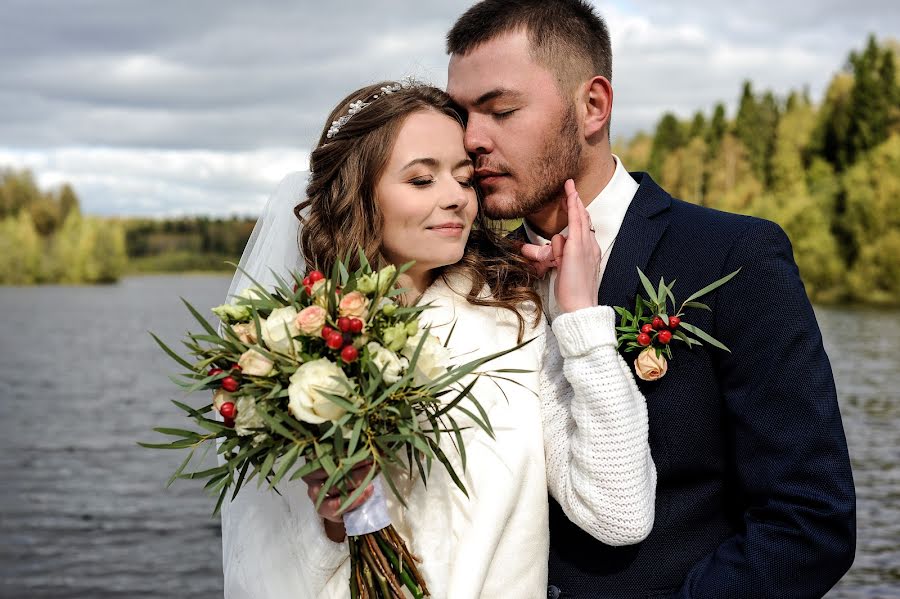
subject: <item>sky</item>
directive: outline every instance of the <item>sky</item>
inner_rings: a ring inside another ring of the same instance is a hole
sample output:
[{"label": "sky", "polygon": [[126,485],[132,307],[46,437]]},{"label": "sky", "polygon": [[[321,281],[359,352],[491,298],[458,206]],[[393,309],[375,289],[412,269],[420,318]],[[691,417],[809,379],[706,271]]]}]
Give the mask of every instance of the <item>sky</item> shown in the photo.
[{"label": "sky", "polygon": [[[43,188],[72,182],[86,212],[103,216],[257,215],[283,175],[308,169],[308,154],[334,104],[349,92],[369,82],[413,76],[442,87],[446,85],[445,33],[472,1],[374,0],[269,0],[250,2],[234,0],[0,0],[0,167],[31,168]],[[732,117],[744,80],[752,80],[756,91],[770,89],[780,96],[806,87],[816,102],[851,50],[861,48],[871,32],[881,39],[900,36],[900,4],[895,0],[760,0],[736,3],[707,0],[593,0],[610,28],[613,46],[613,139],[651,130],[666,110],[686,119],[699,109],[709,115],[716,102],[724,102]]]}]

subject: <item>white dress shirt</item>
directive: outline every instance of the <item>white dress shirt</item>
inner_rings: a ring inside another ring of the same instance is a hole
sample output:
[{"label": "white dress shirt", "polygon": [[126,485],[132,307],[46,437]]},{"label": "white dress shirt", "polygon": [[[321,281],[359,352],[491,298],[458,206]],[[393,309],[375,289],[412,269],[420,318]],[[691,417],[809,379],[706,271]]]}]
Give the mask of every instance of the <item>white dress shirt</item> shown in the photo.
[{"label": "white dress shirt", "polygon": [[[610,181],[598,195],[586,206],[601,252],[601,258],[598,281],[601,281],[615,240],[629,206],[639,187],[638,183],[631,177],[618,157],[613,154],[616,164],[615,171]],[[544,303],[546,315],[551,321],[561,313],[554,292],[557,271],[553,269],[540,283],[538,287]],[[526,220],[524,226],[529,242],[536,245],[545,245],[551,243],[532,229]],[[560,232],[567,236],[568,226]]]}]

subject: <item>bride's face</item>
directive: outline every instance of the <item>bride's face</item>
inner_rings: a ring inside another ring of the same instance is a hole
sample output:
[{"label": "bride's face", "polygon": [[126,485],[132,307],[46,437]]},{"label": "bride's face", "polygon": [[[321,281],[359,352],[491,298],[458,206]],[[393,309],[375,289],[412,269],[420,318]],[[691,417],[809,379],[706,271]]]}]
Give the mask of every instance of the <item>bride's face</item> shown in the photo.
[{"label": "bride's face", "polygon": [[383,215],[382,250],[387,259],[397,265],[416,260],[413,272],[422,273],[432,269],[458,262],[462,257],[477,209],[473,165],[465,150],[463,142],[464,131],[460,124],[448,116],[435,111],[421,111],[407,117],[400,130],[384,172],[375,187],[377,201]]}]

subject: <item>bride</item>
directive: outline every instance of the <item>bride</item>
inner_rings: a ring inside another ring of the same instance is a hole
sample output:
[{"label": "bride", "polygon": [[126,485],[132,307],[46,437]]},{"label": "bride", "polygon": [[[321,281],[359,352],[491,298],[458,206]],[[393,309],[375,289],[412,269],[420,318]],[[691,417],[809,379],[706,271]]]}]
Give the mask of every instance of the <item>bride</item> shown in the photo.
[{"label": "bride", "polygon": [[[406,508],[388,496],[388,508],[395,526],[422,561],[423,573],[433,598],[539,598],[547,595],[548,491],[572,521],[605,544],[622,545],[640,542],[652,528],[656,475],[648,444],[646,404],[616,348],[615,315],[610,307],[596,305],[599,252],[586,211],[572,184],[567,182],[569,235],[559,264],[556,291],[563,313],[549,326],[544,320],[534,272],[510,241],[494,233],[480,214],[471,161],[463,148],[463,121],[444,92],[425,85],[382,83],[354,91],[334,109],[311,157],[308,184],[300,174],[288,175],[268,204],[241,259],[241,268],[265,286],[273,282],[273,274],[318,268],[328,273],[335,260],[362,246],[371,264],[416,262],[405,275],[406,303],[430,303],[423,316],[454,357],[466,361],[515,346],[523,338],[535,341],[487,366],[491,369],[512,368],[528,371],[505,375],[506,380],[479,380],[473,391],[488,413],[496,435],[492,438],[476,426],[465,431],[467,498],[440,467],[432,469],[426,485],[417,477],[401,481]],[[280,485],[279,494],[248,484],[222,511],[225,597],[233,599],[349,597],[349,555],[337,499],[325,499],[317,513],[313,502],[322,487],[314,476]],[[461,472],[460,458],[446,435],[443,450]],[[249,280],[239,272],[231,284],[230,296],[249,285]]]}]

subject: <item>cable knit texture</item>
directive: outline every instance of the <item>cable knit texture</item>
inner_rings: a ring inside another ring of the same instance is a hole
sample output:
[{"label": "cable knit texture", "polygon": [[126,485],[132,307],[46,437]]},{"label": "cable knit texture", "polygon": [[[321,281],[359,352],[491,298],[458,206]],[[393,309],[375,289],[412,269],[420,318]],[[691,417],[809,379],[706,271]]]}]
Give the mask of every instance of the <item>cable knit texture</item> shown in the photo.
[{"label": "cable knit texture", "polygon": [[[388,493],[390,513],[397,529],[423,561],[423,573],[435,598],[462,599],[509,597],[524,599],[546,597],[549,538],[547,489],[563,506],[574,522],[605,543],[622,544],[641,540],[652,526],[655,474],[648,447],[646,407],[628,369],[615,352],[612,310],[600,307],[560,316],[551,328],[544,323],[528,333],[535,341],[487,365],[486,369],[512,368],[530,371],[502,375],[512,381],[481,379],[472,391],[488,413],[495,432],[494,440],[474,425],[463,431],[468,463],[465,472],[448,436],[443,436],[441,446],[465,482],[470,497],[463,496],[440,465],[433,466],[426,488],[418,478],[398,480],[408,506],[405,510]],[[223,513],[223,554],[226,599],[349,598],[347,544],[329,542],[301,482],[282,489],[282,497],[250,484]],[[468,304],[460,294],[468,291],[468,283],[456,277],[448,285],[438,280],[422,299],[434,305],[422,316],[442,342],[456,323],[448,345],[458,364],[515,346],[518,325],[510,312]]]}]

